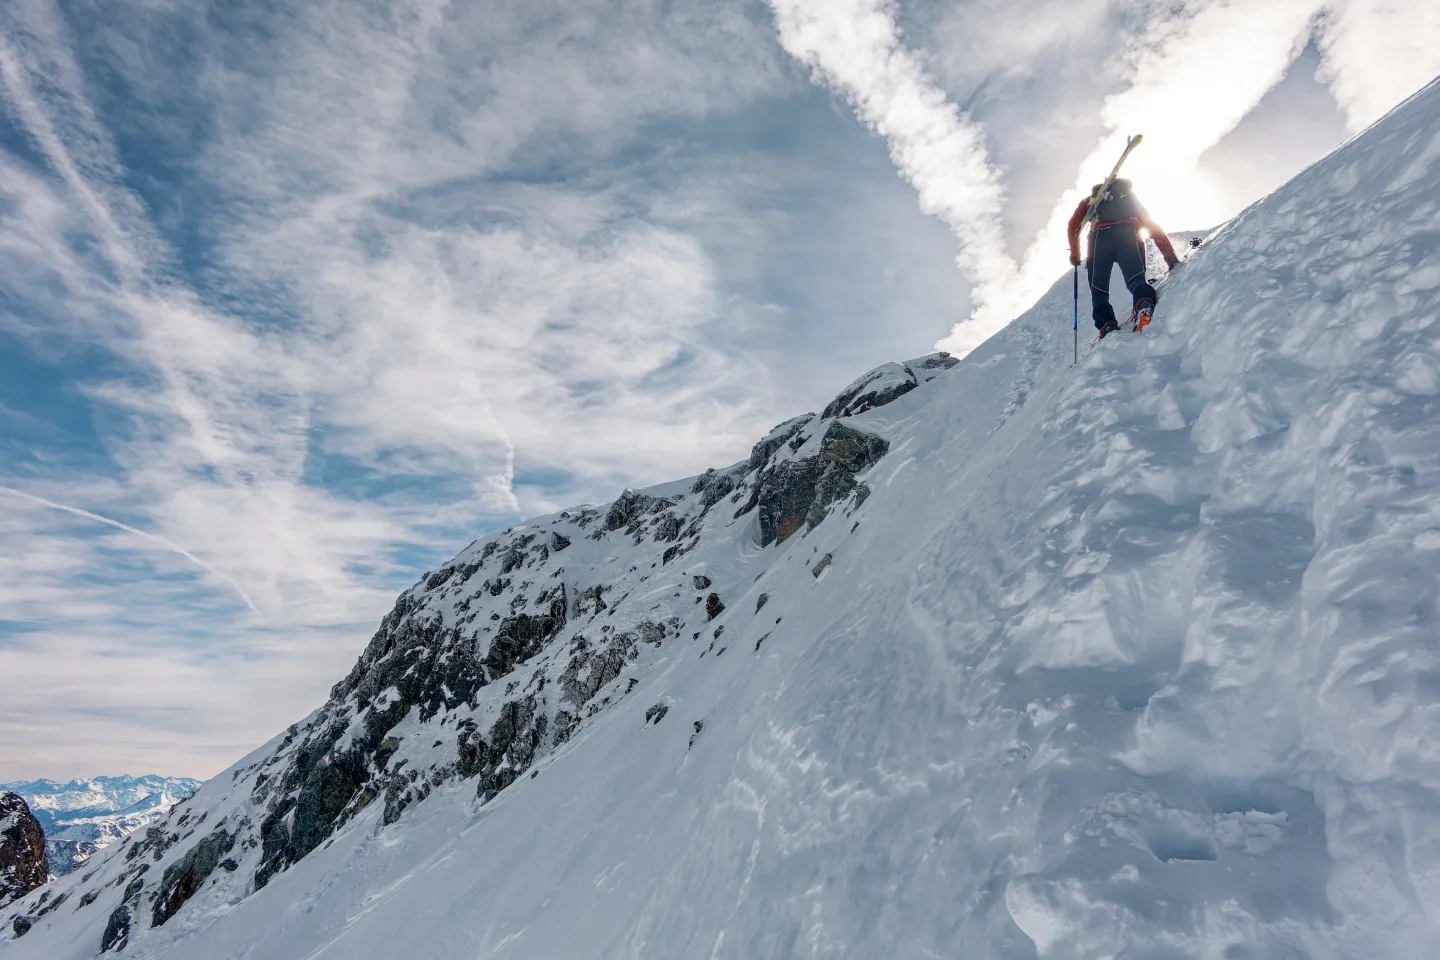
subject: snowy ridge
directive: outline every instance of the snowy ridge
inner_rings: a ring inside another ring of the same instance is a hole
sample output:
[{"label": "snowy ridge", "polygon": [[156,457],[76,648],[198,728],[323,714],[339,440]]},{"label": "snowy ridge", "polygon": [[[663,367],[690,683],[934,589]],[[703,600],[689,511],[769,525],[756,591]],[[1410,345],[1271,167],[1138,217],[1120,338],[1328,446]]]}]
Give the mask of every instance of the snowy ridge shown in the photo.
[{"label": "snowy ridge", "polygon": [[4,958],[88,958],[105,942],[139,958],[293,960],[849,957],[1100,958],[1419,958],[1433,953],[1440,858],[1440,710],[1434,705],[1440,554],[1440,86],[1434,85],[1219,231],[1168,284],[1149,332],[1105,340],[1070,367],[1070,278],[944,377],[846,420],[805,417],[776,429],[744,464],[525,525],[476,545],[404,596],[326,706],[203,788],[142,840],[105,853],[93,877],[64,879],[18,903],[34,929],[0,946]]}]

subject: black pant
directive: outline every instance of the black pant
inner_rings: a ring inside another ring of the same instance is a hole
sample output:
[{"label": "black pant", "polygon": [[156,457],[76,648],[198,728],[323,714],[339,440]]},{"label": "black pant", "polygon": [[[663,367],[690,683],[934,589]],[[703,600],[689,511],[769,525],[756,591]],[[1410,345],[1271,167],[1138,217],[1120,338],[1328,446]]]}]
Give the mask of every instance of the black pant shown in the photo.
[{"label": "black pant", "polygon": [[1143,241],[1140,237],[1138,226],[1127,222],[1092,230],[1090,238],[1090,256],[1087,262],[1087,275],[1090,285],[1094,323],[1097,329],[1117,320],[1109,298],[1109,288],[1113,265],[1118,264],[1134,302],[1149,299],[1153,305],[1157,299],[1157,292],[1145,277],[1146,262]]}]

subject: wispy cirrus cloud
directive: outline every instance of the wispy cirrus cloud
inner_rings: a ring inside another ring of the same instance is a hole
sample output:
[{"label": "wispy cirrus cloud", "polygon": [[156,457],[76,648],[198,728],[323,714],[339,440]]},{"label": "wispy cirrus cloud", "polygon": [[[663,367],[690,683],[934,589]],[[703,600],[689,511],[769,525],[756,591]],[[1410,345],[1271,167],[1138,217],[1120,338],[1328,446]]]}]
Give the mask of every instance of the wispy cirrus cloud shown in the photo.
[{"label": "wispy cirrus cloud", "polygon": [[[720,108],[777,80],[771,53],[747,54],[727,34],[765,29],[731,12],[655,4],[576,6],[561,31],[534,31],[549,14],[524,5],[488,10],[484,26],[443,5],[278,7],[262,26],[286,28],[253,51],[245,22],[215,33],[206,17],[177,7],[132,11],[133,23],[97,7],[84,41],[57,6],[36,0],[7,8],[0,80],[15,139],[0,156],[7,276],[17,279],[3,329],[65,357],[98,350],[105,363],[76,371],[74,383],[101,418],[106,476],[78,476],[42,460],[3,464],[14,578],[0,597],[0,671],[32,684],[7,706],[7,733],[45,716],[48,737],[6,736],[3,762],[59,769],[102,755],[96,724],[125,727],[126,763],[215,763],[214,741],[268,735],[276,714],[243,707],[251,693],[268,703],[278,669],[293,714],[325,689],[398,584],[413,578],[420,559],[448,555],[476,532],[558,502],[613,494],[624,482],[709,466],[718,448],[738,451],[769,424],[764,379],[706,343],[700,331],[719,311],[709,257],[690,236],[647,220],[643,207],[665,193],[627,183],[622,163],[603,177],[514,177],[517,153],[576,166],[564,137],[584,135],[591,150],[620,151],[633,130],[660,117]],[[152,76],[176,69],[130,42],[160,27],[189,37],[207,55],[182,63],[181,94]],[[122,718],[127,702],[137,718],[211,717],[216,702],[236,706],[226,732],[175,753],[188,734]],[[147,181],[149,168],[200,133],[185,182],[198,213]],[[164,119],[116,113],[81,65],[99,62]],[[690,57],[702,44],[740,59]],[[200,573],[161,563],[147,543]],[[152,152],[136,152],[136,134],[155,135]],[[653,17],[660,29],[625,31]]]}]

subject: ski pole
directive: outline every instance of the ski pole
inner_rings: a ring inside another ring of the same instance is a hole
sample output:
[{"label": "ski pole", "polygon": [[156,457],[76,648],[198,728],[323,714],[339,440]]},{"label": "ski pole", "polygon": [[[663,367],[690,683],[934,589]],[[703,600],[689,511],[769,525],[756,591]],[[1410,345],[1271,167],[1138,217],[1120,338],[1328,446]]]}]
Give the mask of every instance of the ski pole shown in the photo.
[{"label": "ski pole", "polygon": [[1074,342],[1074,356],[1072,360],[1072,365],[1078,362],[1078,265],[1075,265],[1072,270],[1073,278],[1073,289],[1074,311],[1073,322],[1072,326]]}]

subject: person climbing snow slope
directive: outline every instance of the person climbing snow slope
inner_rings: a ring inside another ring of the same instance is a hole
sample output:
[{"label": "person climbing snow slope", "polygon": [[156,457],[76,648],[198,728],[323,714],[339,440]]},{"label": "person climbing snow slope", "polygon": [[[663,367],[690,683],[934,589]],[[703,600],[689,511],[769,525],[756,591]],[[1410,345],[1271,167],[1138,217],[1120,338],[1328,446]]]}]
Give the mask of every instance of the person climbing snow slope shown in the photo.
[{"label": "person climbing snow slope", "polygon": [[1102,339],[1119,328],[1109,295],[1112,267],[1118,263],[1133,301],[1131,319],[1137,331],[1149,324],[1158,295],[1145,276],[1146,259],[1140,230],[1145,228],[1171,269],[1179,262],[1167,235],[1150,217],[1135,195],[1130,180],[1115,179],[1098,199],[1096,195],[1104,185],[1098,183],[1077,207],[1069,222],[1068,236],[1072,266],[1080,264],[1079,234],[1093,205],[1086,263],[1091,294],[1094,323]]}]

